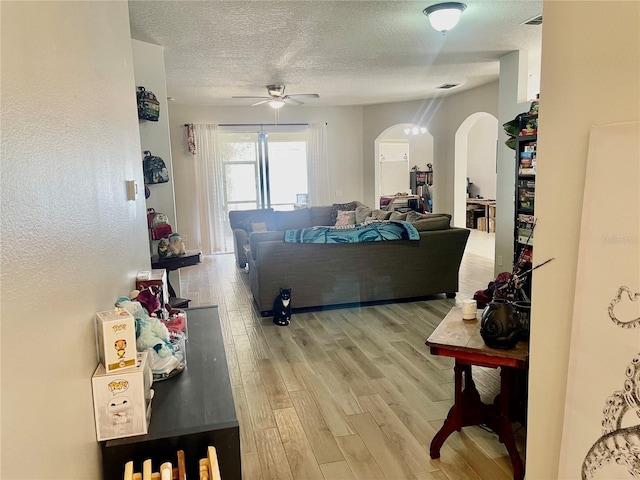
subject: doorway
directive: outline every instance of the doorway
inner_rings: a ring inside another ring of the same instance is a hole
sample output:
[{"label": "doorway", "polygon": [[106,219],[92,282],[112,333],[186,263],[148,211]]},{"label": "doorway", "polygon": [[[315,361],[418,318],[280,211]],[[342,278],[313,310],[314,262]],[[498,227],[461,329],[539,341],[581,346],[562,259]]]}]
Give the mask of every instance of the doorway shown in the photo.
[{"label": "doorway", "polygon": [[385,195],[393,195],[397,193],[411,193],[410,171],[417,166],[419,171],[426,171],[430,168],[426,165],[433,164],[433,137],[426,128],[407,123],[391,125],[377,137],[374,144],[375,162],[375,173],[374,186],[376,207],[380,208],[380,196]]},{"label": "doorway", "polygon": [[497,173],[496,164],[498,129],[498,121],[496,117],[486,112],[476,112],[465,119],[456,132],[455,137],[454,201],[454,209],[453,224],[457,227],[466,228],[466,209],[468,196],[476,197],[478,195],[487,199],[496,199],[496,185]]}]

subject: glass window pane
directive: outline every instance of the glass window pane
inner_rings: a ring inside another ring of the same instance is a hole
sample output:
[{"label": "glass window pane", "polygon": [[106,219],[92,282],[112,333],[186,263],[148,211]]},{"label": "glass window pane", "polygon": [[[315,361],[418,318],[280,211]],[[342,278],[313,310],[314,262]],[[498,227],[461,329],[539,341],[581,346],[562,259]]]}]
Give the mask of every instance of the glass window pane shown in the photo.
[{"label": "glass window pane", "polygon": [[226,164],[225,169],[226,203],[251,201],[255,202],[256,198],[256,189],[255,164]]},{"label": "glass window pane", "polygon": [[271,194],[271,202],[273,206],[287,204],[292,205],[296,203],[298,194],[308,194],[307,174],[306,141],[291,141],[285,142],[273,141],[270,137],[268,146],[269,162],[269,171]]}]

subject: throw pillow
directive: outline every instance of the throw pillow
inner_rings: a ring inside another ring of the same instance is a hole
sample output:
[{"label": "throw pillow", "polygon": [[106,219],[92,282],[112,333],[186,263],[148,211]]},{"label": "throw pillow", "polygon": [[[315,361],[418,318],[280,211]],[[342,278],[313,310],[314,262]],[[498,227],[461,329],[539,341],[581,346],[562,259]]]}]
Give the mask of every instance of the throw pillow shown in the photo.
[{"label": "throw pillow", "polygon": [[251,223],[251,231],[254,232],[263,232],[268,231],[267,227],[266,222],[259,222],[255,223]]},{"label": "throw pillow", "polygon": [[388,220],[405,221],[407,217],[407,213],[401,213],[393,211],[390,216]]},{"label": "throw pillow", "polygon": [[392,212],[388,211],[384,211],[379,209],[372,209],[366,206],[359,206],[355,208],[356,214],[356,223],[362,223],[366,221],[367,217],[372,217],[377,220],[383,221],[388,219]]},{"label": "throw pillow", "polygon": [[342,211],[338,211],[335,226],[342,226],[355,225],[356,221],[355,220],[356,214],[355,210],[349,211]]},{"label": "throw pillow", "polygon": [[331,211],[331,224],[335,224],[337,219],[338,211],[355,211],[358,205],[355,201],[351,202],[342,204],[333,204]]}]

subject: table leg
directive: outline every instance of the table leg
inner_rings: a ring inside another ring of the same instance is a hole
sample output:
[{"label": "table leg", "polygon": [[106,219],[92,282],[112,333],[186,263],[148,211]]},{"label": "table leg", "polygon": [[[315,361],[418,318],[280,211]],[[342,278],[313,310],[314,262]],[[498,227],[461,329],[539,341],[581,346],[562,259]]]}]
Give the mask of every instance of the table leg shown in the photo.
[{"label": "table leg", "polygon": [[170,279],[170,271],[168,270],[166,270],[167,274],[167,285],[170,298],[172,297],[176,297],[176,293],[174,289],[171,284]]},{"label": "table leg", "polygon": [[500,393],[494,401],[495,413],[496,413],[491,422],[488,422],[488,426],[497,433],[499,439],[505,446],[509,454],[514,471],[514,480],[522,480],[524,477],[524,469],[522,460],[516,446],[512,428],[510,410],[510,403],[513,393],[511,388],[515,383],[515,377],[516,373],[513,368],[501,367],[501,386]]},{"label": "table leg", "polygon": [[[431,458],[435,459],[440,457],[440,450],[444,442],[450,434],[456,431],[460,431],[463,426],[476,425],[480,424],[486,415],[487,406],[481,402],[480,396],[472,379],[471,366],[456,362],[454,369],[454,404],[450,410],[441,429],[437,432],[432,441],[430,447],[430,454]],[[464,389],[462,379],[464,373]]]}]

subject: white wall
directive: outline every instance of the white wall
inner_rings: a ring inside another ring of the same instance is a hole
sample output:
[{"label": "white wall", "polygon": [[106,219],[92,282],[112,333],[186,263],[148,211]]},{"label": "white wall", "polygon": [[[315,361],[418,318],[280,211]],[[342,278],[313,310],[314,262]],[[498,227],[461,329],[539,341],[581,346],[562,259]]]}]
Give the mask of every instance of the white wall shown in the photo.
[{"label": "white wall", "polygon": [[[582,205],[590,126],[640,120],[640,71],[637,66],[640,55],[640,37],[638,33],[640,14],[640,2],[583,1],[579,2],[548,1],[544,2],[544,23],[537,169],[535,255],[539,261],[555,256],[555,261],[534,272],[530,351],[529,413],[527,447],[527,480],[544,480],[557,478],[566,384],[571,381],[571,372],[567,372]],[[638,215],[636,206],[629,206],[631,215]],[[638,162],[639,158],[629,158],[628,162]],[[619,171],[621,179],[626,171]]]},{"label": "white wall", "polygon": [[390,126],[402,123],[412,123],[426,126],[433,137],[434,151],[433,157],[434,179],[434,212],[446,212],[453,213],[454,197],[453,181],[454,175],[454,155],[455,133],[464,120],[474,112],[486,112],[497,116],[498,102],[498,82],[493,82],[486,85],[441,99],[436,99],[363,106],[363,168],[362,173],[364,193],[364,203],[371,205],[375,204],[375,164],[376,160],[374,145],[376,138]]},{"label": "white wall", "polygon": [[496,274],[503,271],[510,271],[513,263],[514,249],[515,186],[516,159],[514,150],[509,148],[505,144],[507,136],[502,127],[503,124],[514,119],[518,114],[529,111],[530,101],[528,91],[528,51],[515,51],[503,56],[500,60],[499,103],[498,122],[501,130],[498,136],[497,153],[496,217],[495,250],[495,256],[494,269]]},{"label": "white wall", "polygon": [[2,82],[1,273],[2,362],[1,369],[2,405],[2,479],[100,479],[99,445],[96,441],[90,378],[97,364],[93,323],[95,311],[111,308],[117,297],[132,290],[136,272],[149,267],[143,194],[136,202],[126,200],[126,180],[134,180],[143,185],[127,2],[1,2]]},{"label": "white wall", "polygon": [[480,195],[484,198],[491,199],[496,199],[496,144],[498,132],[497,125],[497,120],[493,117],[487,115],[479,118],[469,131],[467,143],[467,175],[473,184],[472,195]]},{"label": "white wall", "polygon": [[[193,193],[195,189],[195,169],[194,158],[187,150],[185,123],[226,124],[259,123],[274,124],[274,110],[266,105],[251,107],[247,106],[229,107],[195,106],[171,102],[169,107],[170,129],[174,172],[176,208],[181,234],[186,235],[187,248],[199,248],[198,220],[197,205]],[[330,191],[332,196],[331,203],[340,203],[356,200],[363,201],[362,173],[362,107],[320,107],[286,106],[279,111],[279,123],[294,123],[327,122],[328,154],[330,161]],[[338,191],[342,192],[341,196],[336,195]]]}]

